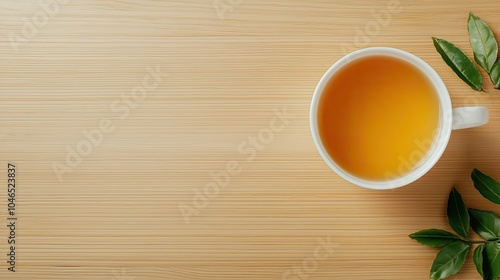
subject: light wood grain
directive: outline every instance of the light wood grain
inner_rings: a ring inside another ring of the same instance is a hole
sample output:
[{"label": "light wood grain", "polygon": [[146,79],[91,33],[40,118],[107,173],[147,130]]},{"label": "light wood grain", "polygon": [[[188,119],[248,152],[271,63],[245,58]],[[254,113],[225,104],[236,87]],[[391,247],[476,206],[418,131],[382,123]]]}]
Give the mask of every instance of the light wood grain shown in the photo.
[{"label": "light wood grain", "polygon": [[[232,1],[233,7],[220,19],[211,1],[95,0],[73,1],[61,8],[37,33],[14,52],[8,36],[22,36],[23,20],[43,11],[35,0],[0,2],[0,75],[0,182],[6,182],[6,165],[10,160],[18,164],[18,273],[9,273],[5,262],[7,229],[0,227],[0,279],[95,279],[99,280],[186,279],[283,279],[284,273],[313,257],[319,239],[331,238],[333,253],[302,276],[311,279],[427,279],[436,250],[418,245],[406,236],[413,231],[432,227],[449,229],[445,216],[445,204],[450,187],[457,186],[470,206],[500,211],[500,207],[487,203],[473,188],[468,175],[474,166],[500,179],[500,94],[488,86],[488,94],[473,92],[451,72],[432,47],[431,35],[451,40],[471,54],[466,31],[467,13],[473,10],[500,33],[500,14],[497,1],[432,0],[401,1],[402,11],[391,15],[391,20],[364,43],[355,44],[357,33],[373,20],[373,12],[386,11],[389,0],[324,0]],[[407,50],[423,58],[439,72],[450,90],[454,106],[477,104],[489,106],[492,121],[485,127],[454,132],[444,156],[428,174],[414,184],[394,191],[373,192],[350,185],[332,172],[320,158],[310,136],[308,122],[309,102],[317,82],[330,65],[344,54],[347,43],[349,50],[370,46],[390,46]],[[52,168],[53,162],[64,162],[68,151],[86,138],[82,131],[96,129],[104,118],[113,120],[114,130],[60,182]],[[209,173],[224,170],[229,162],[238,161],[242,170],[186,224],[178,205],[191,205],[196,189],[202,190],[212,180]],[[146,68],[159,66],[164,81],[122,119],[110,106],[139,85],[148,74]],[[266,129],[278,110],[285,108],[294,118],[252,159],[238,151],[238,146]],[[456,279],[479,279],[470,260]],[[0,210],[1,225],[6,220],[6,183],[2,183]]]}]

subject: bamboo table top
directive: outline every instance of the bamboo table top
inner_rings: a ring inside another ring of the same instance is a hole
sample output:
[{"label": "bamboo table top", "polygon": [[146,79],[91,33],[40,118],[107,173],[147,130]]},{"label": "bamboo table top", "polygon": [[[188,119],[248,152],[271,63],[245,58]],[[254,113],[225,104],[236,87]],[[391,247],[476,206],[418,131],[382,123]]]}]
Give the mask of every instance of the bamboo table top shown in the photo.
[{"label": "bamboo table top", "polygon": [[[500,93],[488,83],[487,94],[474,92],[448,68],[432,46],[431,35],[448,39],[472,54],[465,27],[469,10],[478,14],[500,35],[500,12],[497,1],[489,1],[291,0],[286,1],[204,0],[166,1],[154,0],[60,1],[1,1],[0,6],[0,183],[0,279],[94,279],[98,280],[195,279],[370,279],[375,280],[426,279],[437,250],[419,245],[406,235],[430,227],[448,229],[445,212],[449,188],[456,186],[469,206],[500,212],[500,208],[484,200],[471,184],[470,173],[474,167],[500,179]],[[318,155],[309,131],[308,114],[313,91],[321,75],[345,53],[369,46],[388,46],[404,49],[421,57],[436,69],[448,86],[454,106],[477,104],[490,108],[490,123],[484,127],[454,132],[444,156],[426,176],[411,185],[392,191],[372,191],[353,186],[334,174]],[[8,271],[8,236],[7,163],[16,164],[16,273]],[[460,274],[453,279],[479,279],[470,259]]]}]

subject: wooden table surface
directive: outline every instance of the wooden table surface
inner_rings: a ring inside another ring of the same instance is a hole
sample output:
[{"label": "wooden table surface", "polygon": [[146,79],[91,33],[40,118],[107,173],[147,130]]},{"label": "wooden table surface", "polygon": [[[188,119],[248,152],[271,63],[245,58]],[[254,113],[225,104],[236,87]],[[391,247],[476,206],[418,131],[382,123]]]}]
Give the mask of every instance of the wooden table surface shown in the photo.
[{"label": "wooden table surface", "polygon": [[[500,11],[497,1],[431,0],[410,1],[368,0],[196,0],[129,0],[31,1],[1,1],[0,6],[0,181],[3,185],[0,192],[0,279],[95,279],[99,280],[188,279],[374,279],[427,279],[437,249],[423,247],[406,237],[409,233],[429,227],[449,229],[445,213],[447,196],[452,186],[459,188],[469,206],[500,212],[500,208],[484,200],[472,186],[469,174],[475,167],[500,180],[500,92],[487,85],[488,94],[474,92],[458,79],[434,50],[431,35],[451,40],[471,55],[465,23],[470,10],[485,19],[500,36]],[[449,145],[439,163],[419,181],[394,191],[371,191],[351,185],[332,172],[318,155],[310,134],[308,112],[313,91],[321,75],[345,53],[369,46],[398,47],[420,56],[435,68],[447,84],[454,106],[477,104],[490,107],[491,122],[485,127],[453,132]],[[17,170],[16,217],[16,273],[8,272],[7,163],[15,163]],[[479,279],[470,259],[460,274],[452,279]]]}]

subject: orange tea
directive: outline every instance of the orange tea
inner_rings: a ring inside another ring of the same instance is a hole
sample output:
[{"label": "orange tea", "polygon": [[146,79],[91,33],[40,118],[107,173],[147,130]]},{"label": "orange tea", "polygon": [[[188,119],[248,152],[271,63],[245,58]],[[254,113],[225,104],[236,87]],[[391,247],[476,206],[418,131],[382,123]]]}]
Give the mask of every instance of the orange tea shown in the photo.
[{"label": "orange tea", "polygon": [[369,180],[386,180],[389,173],[401,176],[410,171],[418,162],[411,161],[413,166],[407,164],[417,151],[424,156],[427,152],[420,143],[433,141],[439,122],[439,102],[437,93],[430,80],[417,68],[404,60],[387,56],[372,56],[352,61],[334,74],[325,88],[318,106],[318,129],[321,140],[328,154],[345,171],[357,177]]}]

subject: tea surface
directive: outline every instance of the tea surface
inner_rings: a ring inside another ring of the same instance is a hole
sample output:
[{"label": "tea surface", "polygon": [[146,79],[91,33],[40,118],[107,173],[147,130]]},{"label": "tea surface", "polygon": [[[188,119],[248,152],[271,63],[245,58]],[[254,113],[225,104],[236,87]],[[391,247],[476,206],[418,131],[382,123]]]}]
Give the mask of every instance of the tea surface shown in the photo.
[{"label": "tea surface", "polygon": [[390,176],[400,176],[410,171],[420,160],[426,152],[434,138],[439,121],[439,103],[436,91],[426,76],[417,68],[402,60],[385,56],[374,56],[354,61],[336,73],[323,92],[318,109],[318,126],[321,139],[328,153],[337,164],[346,171],[355,176],[371,180],[386,180]]}]

